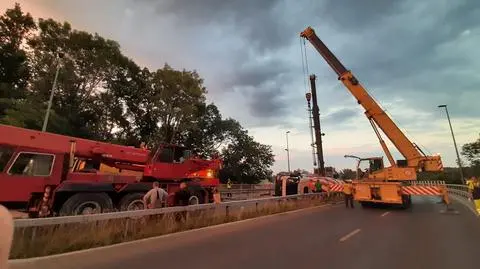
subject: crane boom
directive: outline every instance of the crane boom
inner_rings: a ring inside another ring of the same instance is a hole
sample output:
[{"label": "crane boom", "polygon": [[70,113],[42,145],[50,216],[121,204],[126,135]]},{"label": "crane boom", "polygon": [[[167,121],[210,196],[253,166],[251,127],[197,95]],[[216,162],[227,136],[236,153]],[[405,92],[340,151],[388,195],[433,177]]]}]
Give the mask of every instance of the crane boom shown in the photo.
[{"label": "crane boom", "polygon": [[33,130],[26,129],[0,124],[0,142],[14,146],[22,146],[34,148],[45,148],[51,151],[68,154],[73,150],[75,156],[87,158],[101,158],[108,161],[115,161],[143,165],[147,163],[149,151],[143,149],[106,143],[89,140]]},{"label": "crane boom", "polygon": [[[319,38],[311,27],[307,27],[301,34],[302,37],[308,40],[316,49],[335,72],[338,76],[340,80],[357,100],[357,101],[365,110],[365,114],[371,122],[373,127],[378,126],[389,139],[407,161],[407,166],[427,171],[439,171],[444,170],[441,161],[440,156],[424,156],[417,148],[405,135],[397,126],[393,121],[369,94],[352,73],[351,71],[347,70],[344,66]],[[387,156],[391,163],[393,160],[390,153],[377,131],[375,131]],[[391,166],[395,167],[397,165],[393,162]]]}]

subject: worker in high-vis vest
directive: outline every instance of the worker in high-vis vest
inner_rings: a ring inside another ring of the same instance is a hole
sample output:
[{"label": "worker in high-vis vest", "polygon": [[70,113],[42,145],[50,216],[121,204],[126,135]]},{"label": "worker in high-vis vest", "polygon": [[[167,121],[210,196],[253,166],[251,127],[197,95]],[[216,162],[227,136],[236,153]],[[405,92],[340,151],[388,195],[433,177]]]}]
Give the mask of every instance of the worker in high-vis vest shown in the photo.
[{"label": "worker in high-vis vest", "polygon": [[315,185],[315,192],[319,193],[322,192],[322,185],[320,181],[321,180],[318,180],[316,181],[314,187]]},{"label": "worker in high-vis vest", "polygon": [[227,180],[227,197],[232,197],[231,189],[232,187],[232,182],[230,178]]},{"label": "worker in high-vis vest", "polygon": [[353,201],[353,187],[352,183],[348,182],[345,182],[343,185],[343,190],[345,198],[345,202],[346,208],[348,208],[350,204],[350,208],[354,208]]},{"label": "worker in high-vis vest", "polygon": [[480,214],[480,180],[479,178],[475,178],[473,182],[472,194],[472,198],[474,202],[477,213]]}]

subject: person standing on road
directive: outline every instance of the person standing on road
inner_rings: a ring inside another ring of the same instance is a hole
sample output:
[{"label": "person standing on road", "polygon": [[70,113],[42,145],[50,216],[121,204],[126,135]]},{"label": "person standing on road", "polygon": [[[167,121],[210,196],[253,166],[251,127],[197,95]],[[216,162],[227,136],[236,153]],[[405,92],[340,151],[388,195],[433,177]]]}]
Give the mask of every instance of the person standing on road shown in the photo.
[{"label": "person standing on road", "polygon": [[232,196],[231,190],[232,186],[232,182],[230,178],[227,180],[227,197],[231,198]]},{"label": "person standing on road", "polygon": [[476,208],[477,213],[480,214],[480,182],[479,178],[475,178],[473,182],[472,197],[473,200]]},{"label": "person standing on road", "polygon": [[350,208],[354,208],[353,201],[353,185],[349,182],[345,182],[343,186],[344,188],[343,190],[345,198],[345,202],[346,208],[348,208],[350,204]]},{"label": "person standing on road", "polygon": [[326,201],[329,202],[330,202],[332,197],[331,196],[331,188],[329,183],[325,184],[324,184],[322,188],[323,188],[323,189],[326,193]]},{"label": "person standing on road", "polygon": [[315,192],[320,193],[322,192],[322,185],[320,181],[321,180],[317,180],[315,183]]},{"label": "person standing on road", "polygon": [[[466,184],[468,189],[468,191],[470,194],[471,195],[473,192],[474,187],[475,177],[471,177],[470,179],[466,180]],[[469,201],[472,201],[473,200],[470,196],[469,198]]]},{"label": "person standing on road", "polygon": [[213,199],[214,203],[218,204],[221,203],[221,196],[219,191],[215,186],[212,191],[213,195]]},{"label": "person standing on road", "polygon": [[189,205],[190,193],[187,188],[187,184],[185,182],[181,182],[179,187],[180,189],[176,192],[175,193],[175,205],[178,206],[187,206]]},{"label": "person standing on road", "polygon": [[168,193],[162,188],[159,187],[159,182],[155,181],[153,184],[153,188],[143,197],[143,200],[146,206],[146,208],[152,209],[154,208],[158,208],[162,207],[162,203],[166,201],[168,197]]}]

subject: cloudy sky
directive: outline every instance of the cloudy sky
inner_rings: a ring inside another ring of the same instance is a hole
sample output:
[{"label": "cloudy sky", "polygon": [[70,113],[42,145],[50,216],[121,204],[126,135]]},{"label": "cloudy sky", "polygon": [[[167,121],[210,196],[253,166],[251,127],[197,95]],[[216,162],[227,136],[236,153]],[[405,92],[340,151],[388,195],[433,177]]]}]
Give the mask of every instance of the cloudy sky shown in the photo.
[{"label": "cloudy sky", "polygon": [[[82,0],[2,0],[0,8],[5,9],[17,2],[35,17],[50,17],[71,22],[74,28],[98,33],[119,42],[125,54],[132,58],[139,64],[153,69],[162,67],[165,62],[177,68],[195,69],[204,77],[209,93],[209,99],[218,105],[224,115],[239,120],[259,142],[272,145],[276,156],[275,172],[286,169],[285,132],[290,129],[291,167],[312,169],[311,143],[304,95],[306,91],[299,34],[306,26],[312,26],[318,35],[337,56],[357,77],[411,140],[424,148],[427,153],[441,153],[447,166],[454,166],[455,153],[445,114],[437,105],[447,103],[459,146],[478,138],[480,131],[480,50],[480,1],[472,0],[406,0],[402,1],[386,0],[288,0]],[[354,99],[338,81],[337,76],[307,41],[306,48],[309,73],[316,74],[324,142],[326,164],[341,168],[354,167],[352,161],[342,157],[346,154],[364,156],[381,155],[381,149],[368,121]]]}]

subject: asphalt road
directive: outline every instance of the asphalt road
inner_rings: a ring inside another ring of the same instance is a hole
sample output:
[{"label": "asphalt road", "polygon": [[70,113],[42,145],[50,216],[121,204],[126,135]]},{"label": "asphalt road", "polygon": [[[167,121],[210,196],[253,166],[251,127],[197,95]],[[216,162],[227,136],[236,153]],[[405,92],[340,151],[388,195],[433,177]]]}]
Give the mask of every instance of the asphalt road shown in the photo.
[{"label": "asphalt road", "polygon": [[36,268],[87,268],[92,269],[175,268],[215,269],[276,268],[327,268],[331,269],[350,268],[380,269],[409,268],[433,268],[438,269],[449,268],[476,269],[480,268],[480,221],[467,209],[460,205],[454,205],[459,214],[441,214],[442,206],[432,199],[424,198],[414,200],[414,206],[409,210],[398,210],[390,208],[378,209],[363,209],[357,205],[355,209],[346,209],[343,205],[331,206],[278,216],[196,232],[177,234],[132,245],[125,245],[91,253],[86,253],[55,262],[55,266],[38,263]]}]

